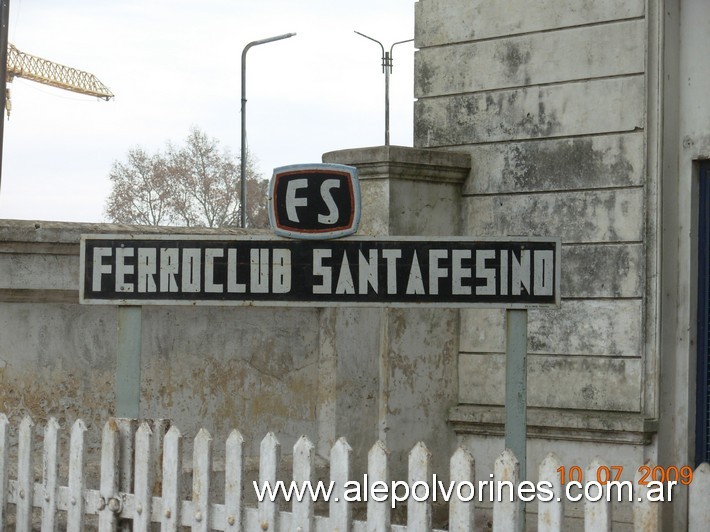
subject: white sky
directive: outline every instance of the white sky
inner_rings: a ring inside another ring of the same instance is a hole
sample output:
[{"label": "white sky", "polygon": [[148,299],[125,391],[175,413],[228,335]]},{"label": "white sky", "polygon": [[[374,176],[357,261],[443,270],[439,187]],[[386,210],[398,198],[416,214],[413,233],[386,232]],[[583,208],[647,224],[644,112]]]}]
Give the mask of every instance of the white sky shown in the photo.
[{"label": "white sky", "polygon": [[[240,144],[240,53],[248,42],[295,31],[296,37],[251,48],[247,60],[247,128],[250,153],[258,158],[261,173],[269,178],[274,167],[289,164],[319,162],[326,151],[384,144],[384,77],[380,64],[380,46],[353,33],[354,29],[380,40],[388,50],[391,43],[414,37],[414,0],[200,0],[115,0],[107,3],[94,0],[10,0],[10,41],[22,51],[95,74],[117,97],[108,102],[19,79],[10,84],[13,110],[5,125],[4,153],[0,202],[0,218],[95,222],[104,221],[104,202],[110,191],[109,173],[113,160],[123,160],[131,147],[141,146],[152,152],[164,148],[167,141],[181,144],[194,124],[238,155]],[[413,71],[413,44],[407,43],[394,47],[394,70],[390,80],[391,144],[412,145]]]}]

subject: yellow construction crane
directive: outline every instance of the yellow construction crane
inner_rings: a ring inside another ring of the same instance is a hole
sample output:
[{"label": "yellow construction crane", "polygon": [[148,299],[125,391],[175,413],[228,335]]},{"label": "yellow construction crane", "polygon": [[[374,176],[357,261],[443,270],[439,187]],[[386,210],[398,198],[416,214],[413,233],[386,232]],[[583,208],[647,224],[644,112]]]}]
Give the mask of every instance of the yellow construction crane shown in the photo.
[{"label": "yellow construction crane", "polygon": [[[16,77],[22,78],[59,88],[108,100],[114,97],[113,93],[102,83],[93,74],[63,65],[35,56],[22,52],[13,45],[8,43],[7,62],[7,81],[10,82]],[[11,107],[9,89],[6,91],[6,109],[9,117]]]}]

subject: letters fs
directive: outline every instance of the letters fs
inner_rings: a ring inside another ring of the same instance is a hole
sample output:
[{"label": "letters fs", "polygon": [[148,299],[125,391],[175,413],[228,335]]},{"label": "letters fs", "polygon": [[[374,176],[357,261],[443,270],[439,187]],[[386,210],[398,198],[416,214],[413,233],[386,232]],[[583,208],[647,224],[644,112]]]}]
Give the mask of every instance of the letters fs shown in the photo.
[{"label": "letters fs", "polygon": [[275,234],[291,238],[308,239],[322,239],[342,237],[353,234],[357,231],[360,217],[360,193],[357,169],[350,166],[335,164],[300,164],[281,167],[274,169],[269,188],[269,216],[271,227]]}]

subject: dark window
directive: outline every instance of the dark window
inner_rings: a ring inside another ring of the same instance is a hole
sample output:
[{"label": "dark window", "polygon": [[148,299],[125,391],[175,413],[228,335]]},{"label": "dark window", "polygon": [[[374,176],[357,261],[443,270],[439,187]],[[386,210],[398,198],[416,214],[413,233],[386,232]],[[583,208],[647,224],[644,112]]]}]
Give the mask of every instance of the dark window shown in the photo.
[{"label": "dark window", "polygon": [[700,165],[698,249],[698,325],[697,329],[698,339],[697,377],[696,436],[696,465],[704,461],[710,461],[710,161],[702,161]]}]

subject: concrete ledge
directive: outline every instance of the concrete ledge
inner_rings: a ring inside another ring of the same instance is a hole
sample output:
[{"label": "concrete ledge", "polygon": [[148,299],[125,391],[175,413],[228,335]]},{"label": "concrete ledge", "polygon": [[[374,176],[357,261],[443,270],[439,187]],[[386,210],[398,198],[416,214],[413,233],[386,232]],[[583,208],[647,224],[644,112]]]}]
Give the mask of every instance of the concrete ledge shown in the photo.
[{"label": "concrete ledge", "polygon": [[111,234],[174,235],[181,234],[204,235],[273,235],[269,230],[245,230],[237,228],[222,228],[218,229],[185,227],[145,226],[118,224],[55,222],[51,221],[0,220],[0,302],[15,303],[79,303],[79,267],[80,239],[82,234]]},{"label": "concrete ledge", "polygon": [[75,304],[79,304],[79,290],[53,290],[49,289],[45,290],[31,289],[0,289],[0,302],[9,303],[60,303],[64,304],[68,303]]},{"label": "concrete ledge", "polygon": [[51,251],[42,251],[54,253],[56,245],[67,244],[79,244],[81,234],[129,234],[133,233],[148,234],[192,234],[235,235],[273,234],[268,230],[229,228],[181,227],[165,226],[150,226],[104,223],[83,223],[0,219],[0,244],[2,248],[0,252],[12,252],[15,244],[25,242],[44,242],[52,244]]},{"label": "concrete ledge", "polygon": [[469,153],[464,153],[397,146],[376,146],[327,152],[321,157],[324,163],[346,164],[358,167],[359,179],[395,179],[441,183],[462,184],[468,176],[471,168],[471,157]]},{"label": "concrete ledge", "polygon": [[[648,445],[657,430],[657,420],[645,419],[642,414],[631,413],[533,408],[527,408],[528,438],[637,445]],[[457,434],[471,434],[487,436],[504,436],[505,415],[504,406],[460,405],[451,409],[449,413],[449,421]]]}]

